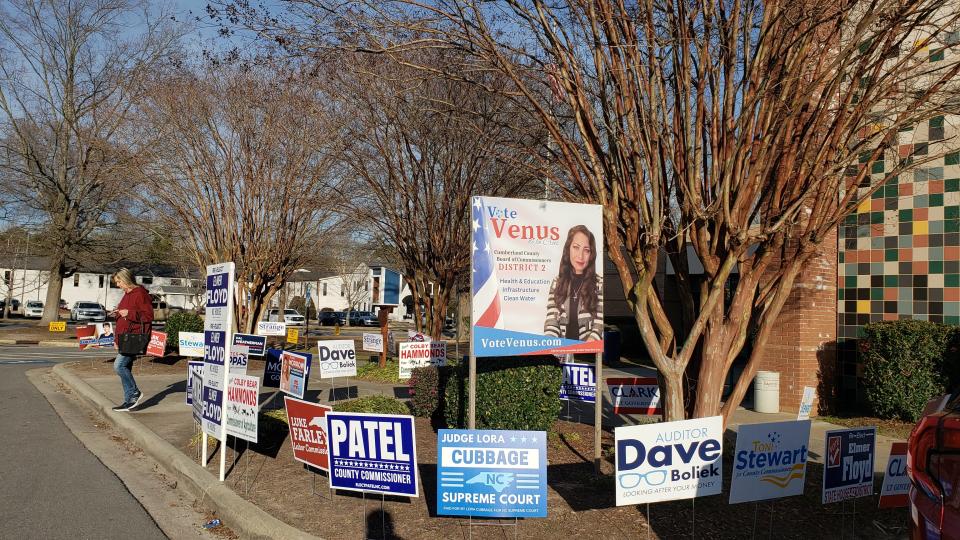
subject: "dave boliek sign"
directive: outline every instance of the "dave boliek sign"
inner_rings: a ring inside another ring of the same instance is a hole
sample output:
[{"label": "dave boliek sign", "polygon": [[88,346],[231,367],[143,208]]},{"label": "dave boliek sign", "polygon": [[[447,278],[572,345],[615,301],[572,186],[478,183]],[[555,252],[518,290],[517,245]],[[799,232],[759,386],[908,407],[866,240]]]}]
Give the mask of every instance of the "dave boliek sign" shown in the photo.
[{"label": "dave boliek sign", "polygon": [[227,392],[227,409],[226,422],[227,434],[257,444],[259,399],[259,378],[245,375],[231,375]]},{"label": "dave boliek sign", "polygon": [[446,365],[446,341],[430,341],[426,342],[405,342],[400,344],[399,349],[399,379],[409,379],[414,368],[434,365],[435,366],[441,366]]},{"label": "dave boliek sign", "polygon": [[318,364],[320,368],[320,379],[343,377],[352,377],[356,375],[356,358],[354,340],[327,340],[318,342]]},{"label": "dave boliek sign", "polygon": [[616,502],[618,506],[698,497],[719,494],[722,487],[722,416],[711,417],[664,423],[632,426],[615,428],[616,478]]},{"label": "dave boliek sign", "polygon": [[328,442],[330,451],[330,488],[339,489],[418,497],[415,429],[413,416],[339,412],[334,411],[327,413]]},{"label": "dave boliek sign", "polygon": [[737,503],[756,501],[803,494],[810,432],[810,420],[741,425],[738,429],[737,442],[734,458],[729,503]]},{"label": "dave boliek sign", "polygon": [[662,414],[662,409],[660,403],[660,392],[657,379],[652,377],[643,377],[639,378],[608,378],[607,383],[613,403],[614,414],[645,414],[649,415]]},{"label": "dave boliek sign", "polygon": [[593,364],[566,363],[562,362],[560,363],[563,374],[563,380],[560,388],[559,399],[564,400],[581,401],[587,403],[595,403],[596,391],[596,382]]},{"label": "dave boliek sign", "polygon": [[848,499],[872,495],[875,453],[876,427],[826,431],[825,442],[822,501],[824,504],[843,501]]},{"label": "dave boliek sign", "polygon": [[332,409],[331,407],[296,399],[289,396],[284,396],[285,408],[288,421],[290,440],[294,459],[301,462],[325,471],[329,471],[329,460],[327,439],[326,416]]},{"label": "dave boliek sign", "polygon": [[488,517],[547,517],[547,474],[546,433],[537,431],[465,430],[440,429],[438,433],[437,514]]}]

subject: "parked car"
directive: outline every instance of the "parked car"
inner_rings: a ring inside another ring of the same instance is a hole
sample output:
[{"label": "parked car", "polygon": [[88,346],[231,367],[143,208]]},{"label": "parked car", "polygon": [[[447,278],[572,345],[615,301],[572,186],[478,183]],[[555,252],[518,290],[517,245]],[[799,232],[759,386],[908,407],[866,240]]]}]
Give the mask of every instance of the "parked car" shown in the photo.
[{"label": "parked car", "polygon": [[910,435],[907,451],[907,473],[911,482],[909,493],[911,540],[929,539],[960,540],[960,397],[955,393],[953,398],[941,411],[931,412],[922,417]]},{"label": "parked car", "polygon": [[34,300],[35,301],[27,301],[25,307],[24,312],[24,316],[28,318],[41,318],[43,314],[43,308],[44,306],[43,302]]},{"label": "parked car", "polygon": [[367,311],[356,311],[354,312],[350,312],[349,317],[349,326],[379,326],[379,319],[374,313]]},{"label": "parked car", "polygon": [[[296,309],[286,309],[282,310],[283,321],[289,326],[305,326],[306,321],[304,316],[300,314]],[[275,308],[267,311],[266,320],[269,321],[279,322],[281,310]]]},{"label": "parked car", "polygon": [[106,310],[98,302],[79,301],[75,303],[70,316],[73,321],[87,321],[102,322],[106,320]]},{"label": "parked car", "polygon": [[344,326],[346,321],[346,316],[343,312],[329,311],[322,311],[318,313],[318,321],[321,326],[332,326],[339,325]]},{"label": "parked car", "polygon": [[[14,297],[11,301],[11,305],[10,312],[13,313],[19,312],[20,308],[20,301]],[[0,300],[0,311],[4,310],[6,306],[6,298]]]}]

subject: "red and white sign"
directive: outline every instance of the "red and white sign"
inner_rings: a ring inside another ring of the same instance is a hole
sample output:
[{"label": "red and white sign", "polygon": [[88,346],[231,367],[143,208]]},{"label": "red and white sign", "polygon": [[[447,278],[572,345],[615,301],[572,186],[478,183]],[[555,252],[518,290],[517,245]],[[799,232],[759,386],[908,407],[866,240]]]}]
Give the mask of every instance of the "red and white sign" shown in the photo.
[{"label": "red and white sign", "polygon": [[167,339],[167,333],[156,331],[151,331],[150,340],[146,352],[146,354],[159,357],[163,357],[165,355],[165,351]]},{"label": "red and white sign", "polygon": [[645,414],[649,415],[662,414],[660,391],[657,379],[653,377],[643,377],[641,378],[610,378],[606,380],[613,404],[614,414]]},{"label": "red and white sign", "polygon": [[906,464],[907,442],[893,442],[890,456],[886,467],[879,500],[879,509],[887,508],[906,507],[908,503],[908,493],[910,485],[910,481],[906,471]]},{"label": "red and white sign", "polygon": [[329,471],[329,458],[328,451],[326,413],[332,411],[331,407],[301,400],[285,395],[285,407],[288,421],[290,438],[294,459],[311,466],[325,471]]},{"label": "red and white sign", "polygon": [[399,349],[399,379],[409,379],[414,368],[434,365],[435,366],[441,366],[446,365],[446,341],[441,341],[437,342],[428,341],[424,342],[409,342],[401,343]]}]

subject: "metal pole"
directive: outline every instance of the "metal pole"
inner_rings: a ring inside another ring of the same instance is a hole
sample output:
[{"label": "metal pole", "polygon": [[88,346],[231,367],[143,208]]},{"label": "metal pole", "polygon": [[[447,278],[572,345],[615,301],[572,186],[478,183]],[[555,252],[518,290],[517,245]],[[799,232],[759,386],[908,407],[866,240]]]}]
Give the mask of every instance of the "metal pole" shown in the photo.
[{"label": "metal pole", "polygon": [[208,456],[208,446],[207,435],[203,429],[201,424],[200,432],[202,441],[202,463],[203,467],[206,467],[209,461]]},{"label": "metal pole", "polygon": [[595,475],[599,476],[601,473],[601,448],[602,426],[603,393],[601,382],[603,379],[603,353],[596,353],[596,374],[595,409],[594,420],[595,424],[594,431],[594,455]]},{"label": "metal pole", "polygon": [[[471,324],[469,333],[468,390],[468,429],[476,429],[476,379],[477,375],[476,370],[476,356],[474,348],[474,332],[473,321],[474,299],[474,252],[471,248],[470,253],[470,288],[471,300],[470,304],[471,314]],[[471,240],[471,246],[474,241]]]}]

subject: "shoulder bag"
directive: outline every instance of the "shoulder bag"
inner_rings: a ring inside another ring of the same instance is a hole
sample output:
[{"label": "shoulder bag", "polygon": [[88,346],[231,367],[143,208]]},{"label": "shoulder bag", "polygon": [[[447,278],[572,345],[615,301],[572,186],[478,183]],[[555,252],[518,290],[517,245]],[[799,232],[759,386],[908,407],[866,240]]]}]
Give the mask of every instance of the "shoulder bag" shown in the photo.
[{"label": "shoulder bag", "polygon": [[125,356],[135,356],[145,354],[150,340],[150,335],[145,332],[144,322],[140,323],[140,333],[136,333],[128,332],[118,335],[117,342],[119,353]]}]

